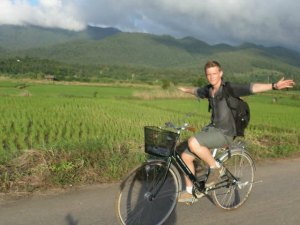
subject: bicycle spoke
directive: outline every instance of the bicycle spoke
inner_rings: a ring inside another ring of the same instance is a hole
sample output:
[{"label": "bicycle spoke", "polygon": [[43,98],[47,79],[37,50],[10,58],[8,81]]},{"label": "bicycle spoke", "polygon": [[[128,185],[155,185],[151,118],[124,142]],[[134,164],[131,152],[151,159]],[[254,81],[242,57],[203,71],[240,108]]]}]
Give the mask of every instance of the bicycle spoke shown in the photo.
[{"label": "bicycle spoke", "polygon": [[228,205],[228,204],[229,203],[225,204],[227,199],[227,203],[231,198],[232,194],[232,189],[229,189],[227,193],[225,195],[223,199],[223,205],[229,206]]},{"label": "bicycle spoke", "polygon": [[139,207],[135,207],[138,209],[134,209],[136,210],[130,212],[127,216],[126,220],[124,221],[126,221],[126,225],[133,225],[138,224],[136,225],[140,224],[142,216],[140,215],[142,214],[144,210],[143,207],[137,208]]},{"label": "bicycle spoke", "polygon": [[161,193],[154,199],[159,200],[168,198],[171,199],[175,199],[175,197],[174,192],[168,192],[166,191]]}]

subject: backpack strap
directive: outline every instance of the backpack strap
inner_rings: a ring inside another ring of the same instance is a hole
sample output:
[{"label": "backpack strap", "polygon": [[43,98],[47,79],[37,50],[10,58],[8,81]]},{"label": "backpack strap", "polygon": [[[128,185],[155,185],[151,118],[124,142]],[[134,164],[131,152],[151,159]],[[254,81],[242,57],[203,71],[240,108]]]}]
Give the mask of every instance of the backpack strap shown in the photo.
[{"label": "backpack strap", "polygon": [[232,87],[231,87],[229,82],[225,82],[223,86],[223,97],[225,97],[228,107],[232,110],[233,109],[235,109],[231,104],[229,100],[230,96],[232,98],[239,99],[239,97],[236,97],[234,96]]},{"label": "backpack strap", "polygon": [[[208,98],[209,103],[208,106],[208,112],[210,112],[212,108],[211,106],[211,102],[210,98],[211,98],[209,94],[208,94],[209,97]],[[210,93],[211,88],[212,90],[212,86],[213,85],[209,84],[205,87],[207,87],[209,93]]]},{"label": "backpack strap", "polygon": [[232,87],[231,87],[229,82],[225,82],[223,86],[223,91],[224,97],[229,98],[227,97],[232,96],[233,98],[233,92]]}]

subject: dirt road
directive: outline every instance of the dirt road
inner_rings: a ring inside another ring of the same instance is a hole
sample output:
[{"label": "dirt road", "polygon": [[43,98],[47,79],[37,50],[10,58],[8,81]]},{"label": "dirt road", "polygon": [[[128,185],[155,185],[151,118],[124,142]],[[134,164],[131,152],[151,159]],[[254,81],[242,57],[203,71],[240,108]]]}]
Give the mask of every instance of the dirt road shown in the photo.
[{"label": "dirt road", "polygon": [[[192,206],[187,206],[183,204],[178,204],[175,212],[171,218],[166,222],[166,225],[193,225],[197,224],[202,225],[254,225],[258,224],[269,225],[293,225],[300,224],[300,158],[295,159],[283,160],[260,163],[257,167],[256,180],[264,181],[254,186],[253,191],[246,204],[237,210],[229,212],[225,212],[215,207],[208,199],[204,198]],[[118,224],[114,211],[114,203],[115,195],[118,189],[118,184],[106,184],[87,187],[58,194],[35,195],[25,199],[13,201],[0,201],[0,225],[114,225]]]}]

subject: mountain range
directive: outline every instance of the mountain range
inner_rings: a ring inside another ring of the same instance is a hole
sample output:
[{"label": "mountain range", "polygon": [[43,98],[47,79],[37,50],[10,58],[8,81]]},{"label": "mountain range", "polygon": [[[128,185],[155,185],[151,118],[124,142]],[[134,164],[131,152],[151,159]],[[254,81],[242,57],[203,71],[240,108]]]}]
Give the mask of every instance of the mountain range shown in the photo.
[{"label": "mountain range", "polygon": [[18,57],[22,58],[27,57],[57,61],[61,63],[90,66],[111,65],[178,70],[197,69],[201,66],[208,60],[212,59],[220,61],[226,71],[236,74],[267,71],[275,73],[286,73],[300,78],[300,53],[295,51],[278,46],[274,47],[268,47],[260,46],[250,43],[246,43],[239,46],[232,46],[225,44],[210,45],[202,41],[192,37],[187,37],[178,39],[168,35],[158,35],[142,33],[133,33],[123,32],[114,28],[87,27],[84,31],[71,31],[59,29],[45,28],[33,26],[22,26],[0,25],[0,60],[9,58]]}]

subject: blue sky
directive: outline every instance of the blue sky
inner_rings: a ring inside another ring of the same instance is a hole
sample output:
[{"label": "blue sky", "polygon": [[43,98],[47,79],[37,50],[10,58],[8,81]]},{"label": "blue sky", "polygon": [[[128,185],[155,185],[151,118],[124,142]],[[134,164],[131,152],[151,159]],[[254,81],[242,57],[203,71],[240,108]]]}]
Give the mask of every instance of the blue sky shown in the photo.
[{"label": "blue sky", "polygon": [[28,0],[31,5],[36,5],[38,2],[38,0]]},{"label": "blue sky", "polygon": [[225,43],[233,45],[237,45],[248,42],[266,46],[281,46],[300,51],[300,0],[199,0],[87,0],[0,0],[0,24],[26,25],[31,24],[46,27],[53,27],[71,30],[82,30],[88,25],[92,25],[104,27],[114,27],[123,31],[134,32],[143,32],[156,34],[160,35],[165,34],[180,38],[187,36],[191,36],[204,41],[210,44]]}]

